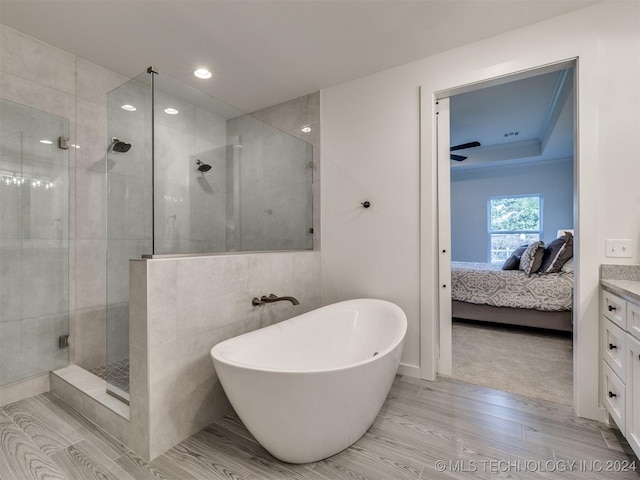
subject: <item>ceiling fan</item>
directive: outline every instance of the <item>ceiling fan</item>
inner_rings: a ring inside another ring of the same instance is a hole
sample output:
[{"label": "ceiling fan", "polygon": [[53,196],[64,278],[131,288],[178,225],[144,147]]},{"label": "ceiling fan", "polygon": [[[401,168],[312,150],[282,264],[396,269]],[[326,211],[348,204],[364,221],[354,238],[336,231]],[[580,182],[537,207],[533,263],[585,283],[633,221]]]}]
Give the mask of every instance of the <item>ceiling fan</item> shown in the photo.
[{"label": "ceiling fan", "polygon": [[[470,148],[479,147],[481,146],[480,142],[476,141],[471,142],[457,145],[450,148],[450,151],[462,150]],[[455,154],[450,154],[450,159],[452,160],[462,162],[469,157]]]}]

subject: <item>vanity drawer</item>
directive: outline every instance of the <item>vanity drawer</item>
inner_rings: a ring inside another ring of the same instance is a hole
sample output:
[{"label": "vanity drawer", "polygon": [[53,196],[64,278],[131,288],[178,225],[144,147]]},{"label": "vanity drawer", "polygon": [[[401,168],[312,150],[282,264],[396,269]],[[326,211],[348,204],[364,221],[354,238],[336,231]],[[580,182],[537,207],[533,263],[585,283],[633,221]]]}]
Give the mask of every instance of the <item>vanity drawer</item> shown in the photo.
[{"label": "vanity drawer", "polygon": [[623,436],[625,435],[625,385],[609,366],[606,362],[603,362],[603,404],[617,425]]},{"label": "vanity drawer", "polygon": [[627,341],[627,358],[625,386],[626,392],[626,432],[625,436],[629,444],[637,456],[640,456],[640,341],[628,334]]},{"label": "vanity drawer", "polygon": [[626,342],[627,333],[609,320],[604,320],[604,329],[602,337],[603,342],[602,349],[604,359],[609,366],[618,376],[621,380],[625,378]]},{"label": "vanity drawer", "polygon": [[627,302],[623,299],[607,291],[602,291],[602,314],[613,322],[622,329],[626,329],[626,310]]},{"label": "vanity drawer", "polygon": [[640,339],[640,306],[633,303],[627,302],[626,323],[626,330],[632,335],[638,339]]}]

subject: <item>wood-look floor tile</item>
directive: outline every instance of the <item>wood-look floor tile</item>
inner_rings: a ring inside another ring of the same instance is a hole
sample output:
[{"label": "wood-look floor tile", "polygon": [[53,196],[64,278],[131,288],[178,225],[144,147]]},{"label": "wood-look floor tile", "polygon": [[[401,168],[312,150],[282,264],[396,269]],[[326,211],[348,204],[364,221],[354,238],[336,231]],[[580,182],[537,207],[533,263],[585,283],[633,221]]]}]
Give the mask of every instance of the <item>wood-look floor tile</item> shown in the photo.
[{"label": "wood-look floor tile", "polygon": [[420,394],[420,398],[427,398],[432,406],[458,416],[467,418],[483,415],[528,425],[540,430],[553,426],[572,431],[577,435],[590,433],[596,436],[604,426],[593,421],[577,421],[574,413],[573,418],[562,416],[554,417],[550,411],[540,411],[532,412],[516,405],[510,406],[503,406],[485,402],[483,397],[479,396],[475,399],[459,398],[453,398],[448,394],[442,394],[432,389],[423,389]]},{"label": "wood-look floor tile", "polygon": [[247,467],[247,477],[259,476],[264,479],[277,480],[281,478],[304,480],[308,479],[309,466],[281,463],[270,454],[255,440],[237,418],[228,417],[213,425],[209,426],[202,433],[202,440],[208,443],[214,449],[227,458],[231,458]]},{"label": "wood-look floor tile", "polygon": [[46,413],[43,405],[38,399],[38,397],[35,397],[8,405],[2,408],[7,415],[45,454],[50,455],[65,448],[82,439],[72,428],[58,417]]},{"label": "wood-look floor tile", "polygon": [[[608,426],[590,420],[580,419],[567,407],[446,379],[432,382],[397,377],[382,410],[367,433],[351,447],[327,459],[305,465],[292,465],[277,461],[259,444],[234,414],[220,419],[151,462],[146,462],[51,394],[44,394],[0,409],[0,480],[58,479],[71,480],[214,480],[218,479],[249,480],[429,480],[456,479],[579,480],[638,480],[638,475],[632,472],[523,470],[496,471],[489,468],[498,461],[508,464],[563,462],[598,460],[602,462],[624,461],[630,453],[628,445]],[[78,438],[78,442],[60,450],[61,446]],[[437,468],[439,459],[445,461],[446,469]],[[475,471],[463,469],[475,465]]]},{"label": "wood-look floor tile", "polygon": [[358,453],[361,458],[375,469],[381,473],[388,472],[388,478],[399,478],[418,479],[421,473],[426,459],[424,455],[409,455],[403,446],[398,443],[394,438],[382,435],[366,434],[352,446],[337,455],[336,461],[341,461],[342,456],[347,456],[349,452]]},{"label": "wood-look floor tile", "polygon": [[[226,460],[222,463],[218,463],[211,458],[216,456],[215,452],[209,452],[201,453],[201,449],[197,442],[192,442],[188,447],[184,444],[191,439],[187,439],[164,454],[164,457],[179,465],[189,473],[199,480],[211,479],[232,480],[242,480],[247,478],[247,471],[241,468],[238,470],[228,466]],[[196,443],[195,448],[193,444]]]},{"label": "wood-look floor tile", "polygon": [[315,478],[332,479],[362,479],[373,480],[396,479],[400,480],[409,479],[418,480],[422,471],[422,467],[416,472],[401,463],[397,464],[392,459],[384,457],[377,457],[374,453],[370,452],[363,454],[361,450],[350,448],[327,459],[317,462],[312,472]]},{"label": "wood-look floor tile", "polygon": [[57,466],[25,433],[16,426],[6,424],[0,431],[0,471],[4,480],[70,480]]},{"label": "wood-look floor tile", "polygon": [[126,453],[129,449],[119,441],[108,433],[98,427],[92,422],[57,397],[51,395],[49,402],[45,404],[51,415],[58,417],[76,431],[79,436],[97,447],[105,455],[111,459],[117,458]]},{"label": "wood-look floor tile", "polygon": [[116,459],[115,463],[132,477],[136,480],[198,480],[194,476],[190,474],[179,465],[168,461],[162,456],[150,463],[141,458],[131,451]]},{"label": "wood-look floor tile", "polygon": [[82,441],[63,450],[53,454],[51,458],[66,475],[66,479],[91,480],[136,480],[113,462],[107,457],[96,447],[86,440]]},{"label": "wood-look floor tile", "polygon": [[488,408],[503,407],[519,412],[524,416],[530,414],[536,418],[559,420],[573,422],[577,418],[571,407],[547,401],[501,391],[487,387],[468,384],[452,379],[440,376],[438,381],[424,386],[419,396],[429,395],[430,391],[436,398],[438,394],[451,396],[461,401],[468,400],[472,406],[478,401],[488,404]]},{"label": "wood-look floor tile", "polygon": [[14,425],[14,424],[11,419],[7,416],[1,408],[0,409],[0,429],[1,429],[6,426],[8,427],[9,426]]},{"label": "wood-look floor tile", "polygon": [[625,450],[622,445],[621,445],[617,435],[615,434],[613,430],[603,430],[601,433],[606,446],[610,449],[619,451],[624,452]]},{"label": "wood-look floor tile", "polygon": [[459,408],[452,404],[443,404],[437,403],[423,397],[405,399],[399,402],[387,402],[382,410],[382,415],[387,414],[391,417],[408,417],[414,420],[416,424],[433,425],[439,425],[443,428],[453,429],[461,435],[467,433],[482,432],[487,435],[492,433],[519,438],[523,437],[521,423],[487,414],[479,414],[472,411]]},{"label": "wood-look floor tile", "polygon": [[605,453],[613,458],[623,458],[625,455],[622,449],[616,450],[609,448],[601,434],[596,437],[590,435],[572,436],[568,434],[562,429],[546,428],[542,431],[525,425],[524,430],[524,437],[527,442],[545,445],[553,445],[554,450],[567,454],[574,452],[583,456],[590,456]]}]

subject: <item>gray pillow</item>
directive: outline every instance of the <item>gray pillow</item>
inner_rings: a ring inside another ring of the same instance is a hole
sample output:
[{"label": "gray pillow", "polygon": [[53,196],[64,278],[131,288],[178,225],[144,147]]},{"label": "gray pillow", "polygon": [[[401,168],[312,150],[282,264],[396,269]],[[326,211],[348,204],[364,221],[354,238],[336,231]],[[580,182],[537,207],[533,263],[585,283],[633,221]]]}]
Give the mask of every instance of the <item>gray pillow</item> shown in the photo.
[{"label": "gray pillow", "polygon": [[544,241],[538,241],[530,244],[522,255],[520,262],[519,269],[523,271],[528,275],[537,272],[540,268],[544,253]]},{"label": "gray pillow", "polygon": [[558,273],[569,259],[573,257],[573,235],[569,232],[565,232],[565,236],[560,237],[550,243],[545,249],[541,267],[539,271],[541,274],[554,273]]},{"label": "gray pillow", "polygon": [[504,263],[501,270],[518,270],[520,263],[522,255],[526,250],[529,244],[524,244],[514,250],[512,254]]}]

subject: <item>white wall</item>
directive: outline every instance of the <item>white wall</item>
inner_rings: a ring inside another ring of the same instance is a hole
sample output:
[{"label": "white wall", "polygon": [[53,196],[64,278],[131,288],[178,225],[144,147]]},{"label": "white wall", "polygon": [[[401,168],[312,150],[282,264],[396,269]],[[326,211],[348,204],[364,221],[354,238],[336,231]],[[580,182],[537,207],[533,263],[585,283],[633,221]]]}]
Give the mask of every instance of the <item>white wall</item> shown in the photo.
[{"label": "white wall", "polygon": [[[580,378],[576,409],[580,415],[598,417],[598,349],[598,264],[614,262],[604,257],[604,238],[633,238],[636,246],[633,258],[622,262],[639,263],[640,193],[637,187],[640,176],[640,88],[640,4],[627,2],[606,2],[540,23],[322,91],[322,258],[323,304],[352,297],[375,296],[397,302],[406,312],[410,321],[403,362],[417,372],[435,352],[420,349],[420,335],[429,346],[436,316],[436,250],[435,155],[433,117],[429,111],[435,93],[578,56],[578,93],[579,163],[577,177],[580,200],[577,225],[579,260],[576,307],[578,330],[576,379]],[[368,210],[359,209],[360,201],[367,199],[374,205]],[[422,90],[424,115],[420,118],[419,86]],[[420,241],[425,246],[421,256]]]},{"label": "white wall", "polygon": [[484,168],[462,169],[452,168],[451,173],[451,257],[453,261],[488,262],[489,243],[488,230],[487,202],[490,197],[501,196],[533,195],[541,194],[543,198],[542,213],[542,225],[543,231],[540,239],[548,243],[556,238],[557,230],[563,228],[573,228],[573,166],[572,159],[563,159],[539,164],[504,165]]}]

